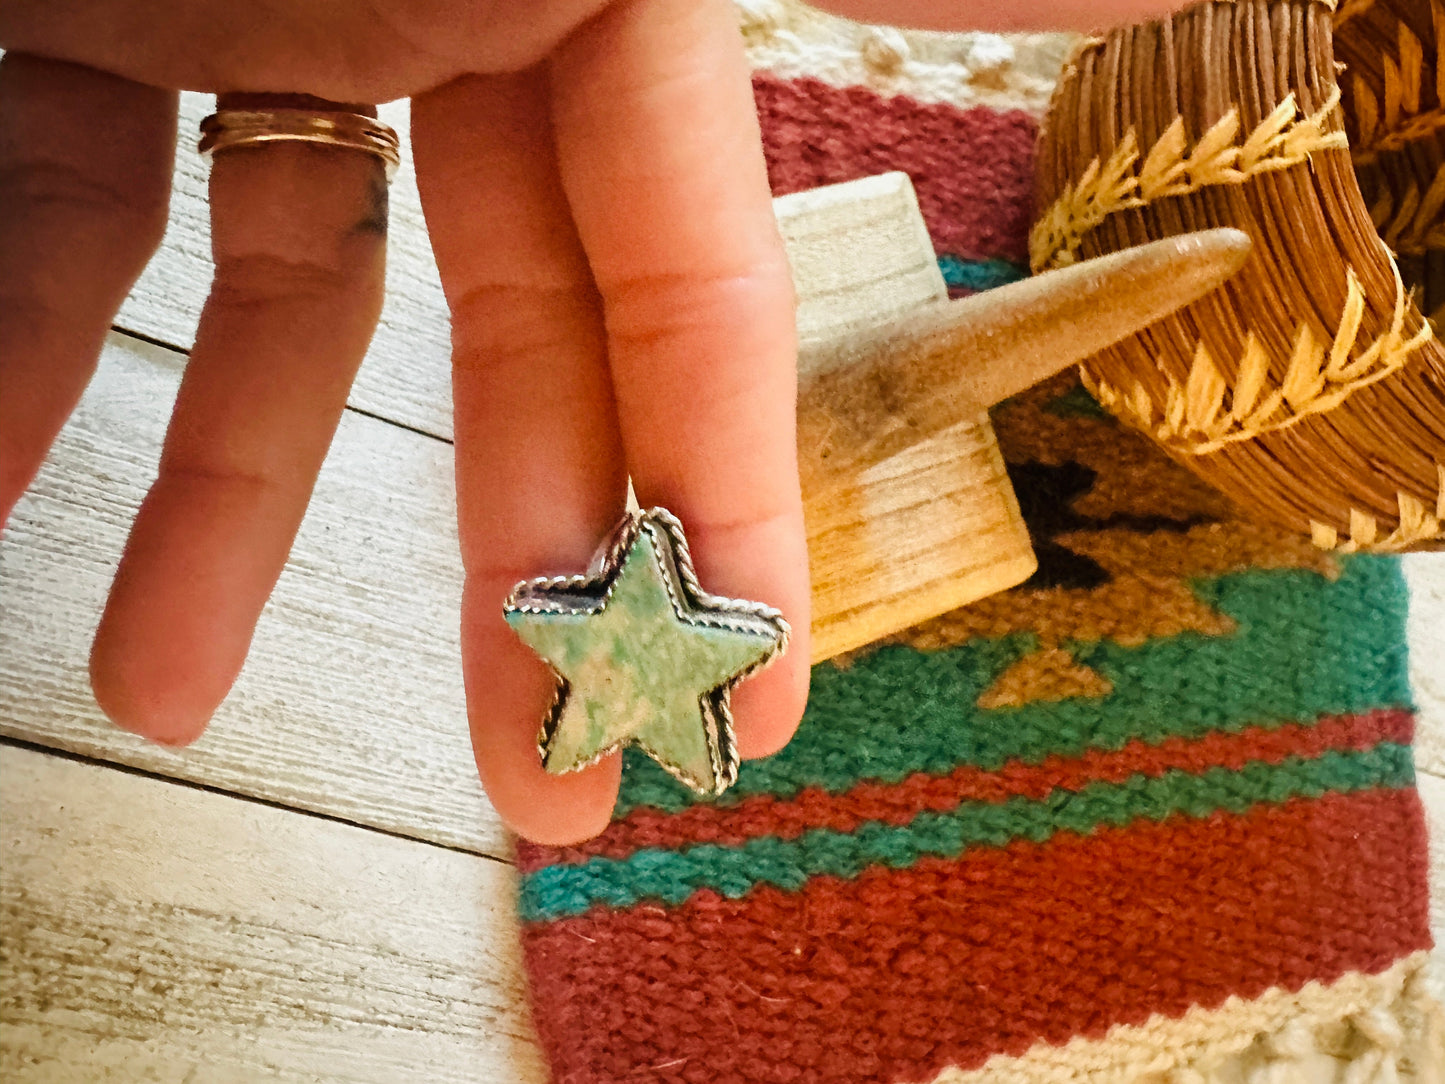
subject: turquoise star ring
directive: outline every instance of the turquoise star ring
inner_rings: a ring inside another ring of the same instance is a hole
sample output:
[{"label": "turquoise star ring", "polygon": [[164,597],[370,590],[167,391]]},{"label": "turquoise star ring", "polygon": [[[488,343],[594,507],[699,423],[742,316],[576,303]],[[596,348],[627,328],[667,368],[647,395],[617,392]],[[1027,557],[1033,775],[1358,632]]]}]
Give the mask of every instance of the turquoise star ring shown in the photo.
[{"label": "turquoise star ring", "polygon": [[503,605],[505,619],[521,639],[552,668],[557,678],[555,697],[541,728],[538,745],[545,771],[556,774],[579,770],[626,745],[636,745],[681,782],[703,795],[719,795],[736,781],[739,762],[730,707],[731,688],[784,652],[791,630],[779,611],[760,603],[724,598],[705,593],[698,582],[680,521],[663,508],[630,512],[600,549],[588,573],[520,582]]}]

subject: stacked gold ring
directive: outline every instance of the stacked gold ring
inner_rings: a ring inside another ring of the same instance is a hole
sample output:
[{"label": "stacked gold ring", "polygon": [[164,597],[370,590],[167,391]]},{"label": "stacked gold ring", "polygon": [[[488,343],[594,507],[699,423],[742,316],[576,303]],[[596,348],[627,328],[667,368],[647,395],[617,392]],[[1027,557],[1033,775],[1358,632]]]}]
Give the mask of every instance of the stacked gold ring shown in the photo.
[{"label": "stacked gold ring", "polygon": [[199,126],[202,134],[197,150],[206,158],[235,147],[282,142],[296,142],[352,149],[373,155],[383,161],[389,182],[400,162],[399,141],[395,130],[374,118],[351,112],[296,109],[252,110],[222,109],[204,119]]}]

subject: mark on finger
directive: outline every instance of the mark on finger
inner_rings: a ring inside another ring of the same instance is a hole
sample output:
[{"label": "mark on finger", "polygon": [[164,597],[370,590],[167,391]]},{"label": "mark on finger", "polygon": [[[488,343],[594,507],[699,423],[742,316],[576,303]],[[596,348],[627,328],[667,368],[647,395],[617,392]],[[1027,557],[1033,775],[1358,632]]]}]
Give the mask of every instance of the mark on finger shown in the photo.
[{"label": "mark on finger", "polygon": [[366,212],[353,229],[355,233],[368,234],[385,237],[388,231],[389,211],[389,197],[388,186],[383,169],[377,168],[370,176]]}]

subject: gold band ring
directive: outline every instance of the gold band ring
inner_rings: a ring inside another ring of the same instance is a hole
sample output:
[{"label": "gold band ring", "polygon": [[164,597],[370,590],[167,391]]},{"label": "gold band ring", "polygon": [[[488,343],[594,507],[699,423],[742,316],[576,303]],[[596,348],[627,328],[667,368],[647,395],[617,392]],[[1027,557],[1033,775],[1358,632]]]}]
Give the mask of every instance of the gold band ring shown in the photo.
[{"label": "gold band ring", "polygon": [[385,165],[387,181],[391,179],[400,162],[398,137],[393,129],[374,118],[351,112],[296,109],[253,110],[221,109],[201,121],[198,151],[207,158],[221,151],[237,147],[279,142],[299,142],[358,150],[381,159]]}]

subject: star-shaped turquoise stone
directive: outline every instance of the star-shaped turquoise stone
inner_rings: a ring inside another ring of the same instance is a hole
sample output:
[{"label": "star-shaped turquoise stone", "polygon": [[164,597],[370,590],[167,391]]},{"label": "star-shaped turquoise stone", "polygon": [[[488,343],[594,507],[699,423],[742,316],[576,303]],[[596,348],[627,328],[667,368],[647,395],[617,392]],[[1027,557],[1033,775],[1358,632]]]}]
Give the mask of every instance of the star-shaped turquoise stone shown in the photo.
[{"label": "star-shaped turquoise stone", "polygon": [[784,650],[789,629],[778,612],[760,604],[716,598],[702,592],[695,580],[680,523],[663,509],[652,509],[628,515],[603,555],[598,576],[534,581],[518,586],[503,608],[508,625],[559,675],[558,693],[539,740],[545,770],[558,773],[581,769],[625,744],[636,744],[684,783],[703,793],[719,794],[736,779],[737,758],[728,703],[731,686]]}]

